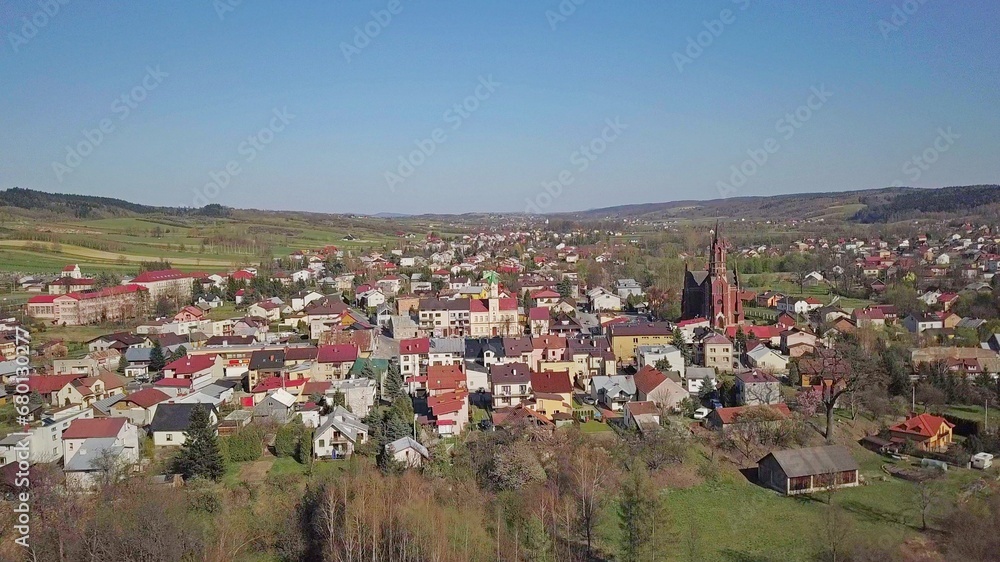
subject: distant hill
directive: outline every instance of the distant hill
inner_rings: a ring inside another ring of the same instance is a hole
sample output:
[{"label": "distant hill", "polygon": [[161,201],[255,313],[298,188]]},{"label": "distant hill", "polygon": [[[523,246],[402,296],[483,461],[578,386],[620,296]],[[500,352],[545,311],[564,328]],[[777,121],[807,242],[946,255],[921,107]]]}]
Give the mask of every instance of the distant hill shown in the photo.
[{"label": "distant hill", "polygon": [[228,215],[228,209],[217,204],[207,205],[200,209],[193,209],[169,207],[158,207],[134,203],[120,199],[85,195],[51,193],[15,187],[0,192],[0,207],[13,207],[28,210],[39,210],[59,214],[71,215],[77,218],[99,218],[106,217],[155,214],[172,215],[199,215],[217,217]]},{"label": "distant hill", "polygon": [[926,216],[995,214],[994,205],[1000,203],[1000,185],[983,185],[930,189],[899,187],[854,191],[739,197],[709,200],[690,200],[660,203],[617,206],[570,213],[562,213],[557,216],[582,220],[618,219],[625,218],[656,220],[675,218],[694,218],[737,217],[777,220],[818,218],[824,217],[845,219],[865,223],[889,222]]}]

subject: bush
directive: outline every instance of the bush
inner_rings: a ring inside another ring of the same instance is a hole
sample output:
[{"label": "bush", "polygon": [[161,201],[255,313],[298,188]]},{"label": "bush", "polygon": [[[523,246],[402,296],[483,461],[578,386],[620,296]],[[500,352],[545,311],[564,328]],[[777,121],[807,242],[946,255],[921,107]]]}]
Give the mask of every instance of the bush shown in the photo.
[{"label": "bush", "polygon": [[244,428],[237,433],[229,437],[219,440],[225,443],[225,447],[224,451],[229,462],[247,462],[259,460],[263,451],[263,446],[264,434],[261,428],[256,425],[251,425]]},{"label": "bush", "polygon": [[276,456],[281,457],[291,457],[295,455],[298,449],[299,433],[296,427],[291,424],[287,424],[279,429],[276,434],[274,447]]}]

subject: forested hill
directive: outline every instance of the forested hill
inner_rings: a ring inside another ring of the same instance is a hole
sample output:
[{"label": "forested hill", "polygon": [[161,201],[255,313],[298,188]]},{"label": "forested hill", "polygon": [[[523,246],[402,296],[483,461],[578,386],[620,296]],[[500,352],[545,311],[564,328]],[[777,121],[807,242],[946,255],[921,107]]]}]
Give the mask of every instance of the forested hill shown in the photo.
[{"label": "forested hill", "polygon": [[942,214],[964,215],[972,213],[983,215],[993,215],[997,213],[1000,202],[1000,185],[978,185],[976,186],[963,186],[902,192],[887,198],[876,194],[861,197],[859,201],[866,206],[857,212],[851,219],[865,223],[880,223],[893,222],[915,218],[929,214]]},{"label": "forested hill", "polygon": [[114,216],[124,216],[136,214],[154,214],[177,215],[196,214],[210,216],[224,216],[227,210],[219,205],[209,205],[200,209],[149,206],[114,198],[84,195],[51,193],[15,187],[0,192],[0,207],[13,207],[28,210],[39,210],[68,215],[78,218],[96,218]]}]

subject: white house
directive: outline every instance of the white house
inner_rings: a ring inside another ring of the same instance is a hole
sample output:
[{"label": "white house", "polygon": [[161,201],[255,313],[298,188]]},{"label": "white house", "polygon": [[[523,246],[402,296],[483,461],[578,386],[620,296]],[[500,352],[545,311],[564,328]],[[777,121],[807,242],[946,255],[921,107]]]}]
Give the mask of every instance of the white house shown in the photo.
[{"label": "white house", "polygon": [[339,405],[326,418],[321,420],[321,426],[314,432],[313,441],[313,450],[315,458],[339,459],[351,456],[357,447],[367,442],[369,435],[369,429],[367,425],[361,422],[360,418]]},{"label": "white house", "polygon": [[647,365],[655,367],[658,362],[662,360],[667,360],[670,365],[670,370],[678,372],[682,378],[685,376],[686,368],[681,350],[672,345],[654,345],[650,346],[638,346],[636,352],[639,369]]},{"label": "white house", "polygon": [[98,418],[96,419],[75,419],[63,433],[64,461],[64,470],[68,485],[86,489],[91,487],[100,472],[116,468],[115,466],[108,466],[106,456],[110,455],[117,463],[117,469],[136,465],[139,460],[138,428],[124,418]]},{"label": "white house", "polygon": [[195,403],[159,403],[149,428],[155,447],[182,446],[186,440],[186,433],[190,427],[191,415],[195,408],[199,407],[208,409],[210,422],[213,427],[218,425],[218,411],[210,405]]},{"label": "white house", "polygon": [[393,458],[407,468],[413,468],[421,466],[423,462],[430,459],[429,451],[422,445],[410,437],[406,436],[386,445],[386,452],[394,457]]}]

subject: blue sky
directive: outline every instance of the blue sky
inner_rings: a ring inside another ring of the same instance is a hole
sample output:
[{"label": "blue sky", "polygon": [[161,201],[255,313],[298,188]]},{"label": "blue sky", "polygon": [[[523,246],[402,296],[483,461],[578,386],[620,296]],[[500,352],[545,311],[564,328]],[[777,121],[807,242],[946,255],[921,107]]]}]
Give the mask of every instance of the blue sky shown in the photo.
[{"label": "blue sky", "polygon": [[162,3],[9,0],[0,5],[0,186],[118,197],[149,204],[185,206],[215,202],[234,207],[370,213],[385,212],[566,211],[630,203],[882,187],[896,183],[924,187],[997,182],[1000,177],[999,42],[1000,3],[991,1],[830,2],[723,0],[694,2],[573,0],[263,2],[259,0],[198,0]]}]

